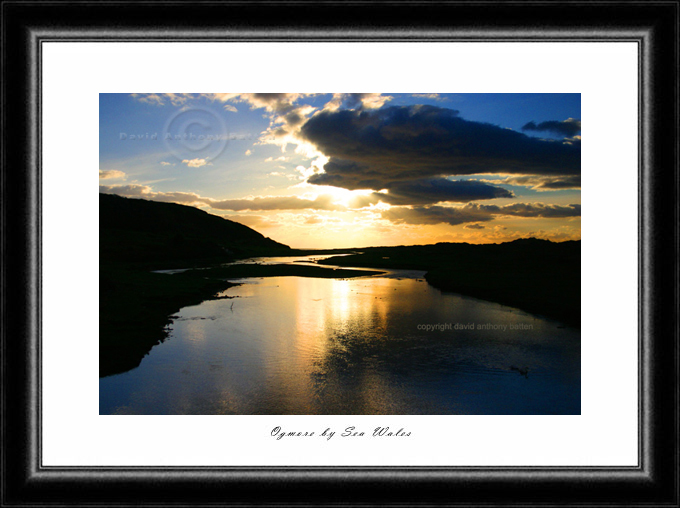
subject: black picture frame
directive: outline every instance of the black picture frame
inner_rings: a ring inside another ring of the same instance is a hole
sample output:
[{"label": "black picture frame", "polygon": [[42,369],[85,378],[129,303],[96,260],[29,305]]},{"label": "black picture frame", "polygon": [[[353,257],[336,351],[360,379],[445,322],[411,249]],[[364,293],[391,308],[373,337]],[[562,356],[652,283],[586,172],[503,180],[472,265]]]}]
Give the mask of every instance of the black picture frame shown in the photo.
[{"label": "black picture frame", "polygon": [[[386,505],[541,505],[678,506],[678,302],[679,204],[678,195],[678,2],[390,2],[308,3],[176,2],[6,2],[2,2],[2,133],[2,506],[83,505],[341,504]],[[43,467],[40,460],[41,328],[41,44],[46,41],[208,41],[493,41],[636,41],[640,48],[639,273],[639,422],[640,464],[635,467],[589,467],[585,468],[499,467],[319,467],[147,467],[121,468]]]}]

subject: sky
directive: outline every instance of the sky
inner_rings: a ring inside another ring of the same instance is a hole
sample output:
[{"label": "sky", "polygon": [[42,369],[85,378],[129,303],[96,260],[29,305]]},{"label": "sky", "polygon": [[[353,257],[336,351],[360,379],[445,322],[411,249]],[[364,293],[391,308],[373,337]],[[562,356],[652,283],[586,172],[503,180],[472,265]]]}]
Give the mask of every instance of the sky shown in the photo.
[{"label": "sky", "polygon": [[497,243],[532,237],[560,241],[580,239],[581,94],[305,93],[132,93],[99,95],[100,192],[193,206],[248,226],[277,241],[295,248],[334,248],[431,244],[441,242]]}]

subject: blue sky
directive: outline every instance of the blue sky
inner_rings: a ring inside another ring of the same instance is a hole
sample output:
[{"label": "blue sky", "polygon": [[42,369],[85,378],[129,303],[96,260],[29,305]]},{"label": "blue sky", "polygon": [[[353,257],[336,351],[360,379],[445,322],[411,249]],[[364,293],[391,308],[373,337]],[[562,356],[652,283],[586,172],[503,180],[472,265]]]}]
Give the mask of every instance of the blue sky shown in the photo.
[{"label": "blue sky", "polygon": [[274,239],[297,248],[359,247],[370,245],[424,244],[444,241],[492,243],[533,236],[557,241],[580,238],[580,94],[359,94],[137,93],[133,94],[100,94],[100,192],[191,205],[249,226]]}]

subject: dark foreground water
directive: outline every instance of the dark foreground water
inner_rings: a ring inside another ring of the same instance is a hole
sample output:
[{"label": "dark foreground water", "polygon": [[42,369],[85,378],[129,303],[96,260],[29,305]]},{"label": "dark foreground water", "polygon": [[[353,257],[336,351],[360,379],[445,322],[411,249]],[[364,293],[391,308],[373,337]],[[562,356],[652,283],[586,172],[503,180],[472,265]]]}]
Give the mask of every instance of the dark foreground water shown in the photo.
[{"label": "dark foreground water", "polygon": [[165,342],[153,348],[138,368],[125,373],[100,379],[100,414],[557,414],[580,414],[580,331],[500,305],[453,294],[444,294],[424,282],[421,273],[396,271],[383,276],[346,280],[287,277],[242,280],[243,284],[224,293],[235,298],[207,301],[180,311]]}]

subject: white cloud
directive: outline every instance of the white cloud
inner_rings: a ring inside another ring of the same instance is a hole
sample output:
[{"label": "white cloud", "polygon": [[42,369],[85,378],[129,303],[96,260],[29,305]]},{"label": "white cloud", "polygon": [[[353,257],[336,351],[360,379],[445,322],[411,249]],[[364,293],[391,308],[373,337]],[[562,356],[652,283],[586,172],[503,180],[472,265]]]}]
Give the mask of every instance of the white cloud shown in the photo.
[{"label": "white cloud", "polygon": [[215,93],[213,94],[204,94],[206,97],[223,102],[245,102],[253,109],[258,109],[262,108],[271,113],[286,113],[292,109],[295,102],[301,98],[316,94],[302,93]]},{"label": "white cloud", "polygon": [[201,94],[179,93],[134,93],[130,96],[141,102],[158,105],[163,105],[170,103],[175,106],[185,105],[188,100],[203,97],[213,101],[219,101],[224,103],[224,109],[233,112],[238,112],[237,108],[228,102],[237,102],[246,103],[253,109],[263,108],[270,113],[285,113],[293,108],[293,104],[301,98],[316,94],[306,93],[209,93]]},{"label": "white cloud", "polygon": [[173,104],[171,105],[177,106],[184,105],[187,101],[187,100],[193,96],[190,94],[165,93],[164,96]]},{"label": "white cloud", "polygon": [[183,93],[134,93],[129,95],[141,102],[160,106],[164,105],[168,102],[175,106],[180,106],[185,104],[189,99],[193,98],[193,94]]},{"label": "white cloud", "polygon": [[444,101],[449,100],[445,97],[443,97],[438,93],[415,93],[417,94],[412,94],[413,97],[420,98],[424,98],[433,100],[438,101]]},{"label": "white cloud", "polygon": [[277,158],[270,157],[266,158],[264,162],[270,162],[283,161],[287,161],[289,158],[285,156],[281,156]]},{"label": "white cloud", "polygon": [[315,174],[316,174],[316,168],[313,166],[306,168],[304,166],[300,165],[295,168],[295,170],[301,175],[299,179],[306,179]]},{"label": "white cloud", "polygon": [[387,102],[393,99],[393,97],[377,93],[335,93],[330,101],[325,105],[323,109],[329,111],[334,111],[342,107],[346,109],[377,109],[381,107]]},{"label": "white cloud", "polygon": [[106,179],[125,179],[126,175],[124,172],[117,170],[99,170],[99,179],[103,180]]},{"label": "white cloud", "polygon": [[188,167],[192,167],[196,168],[201,167],[206,165],[210,165],[212,164],[207,161],[207,159],[208,158],[204,159],[194,158],[196,159],[188,160],[186,159],[182,161],[182,163],[187,164]]},{"label": "white cloud", "polygon": [[146,93],[142,94],[136,93],[135,93],[129,95],[141,102],[149,104],[158,105],[163,105],[164,103],[163,99],[160,95],[152,93]]},{"label": "white cloud", "polygon": [[[273,176],[286,178],[289,180],[296,180],[298,179],[297,175],[293,174],[288,174],[281,172],[272,172],[267,174],[269,175],[267,176]],[[286,168],[282,168],[280,169],[284,169]]]}]

